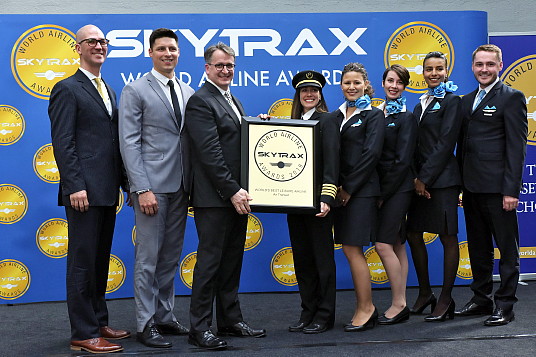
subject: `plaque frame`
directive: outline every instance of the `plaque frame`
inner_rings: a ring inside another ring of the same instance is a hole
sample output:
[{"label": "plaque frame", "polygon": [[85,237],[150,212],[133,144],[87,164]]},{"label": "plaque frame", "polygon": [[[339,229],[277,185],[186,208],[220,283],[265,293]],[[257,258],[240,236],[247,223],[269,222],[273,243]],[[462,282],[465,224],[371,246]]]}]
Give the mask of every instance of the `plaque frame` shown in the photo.
[{"label": "plaque frame", "polygon": [[[320,149],[320,126],[317,120],[276,119],[263,120],[256,117],[243,117],[241,125],[241,186],[248,191],[253,200],[249,203],[253,212],[288,213],[318,213],[321,187],[320,157],[318,153]],[[277,144],[288,144],[286,151],[285,145]],[[305,164],[302,163],[305,156]]]}]

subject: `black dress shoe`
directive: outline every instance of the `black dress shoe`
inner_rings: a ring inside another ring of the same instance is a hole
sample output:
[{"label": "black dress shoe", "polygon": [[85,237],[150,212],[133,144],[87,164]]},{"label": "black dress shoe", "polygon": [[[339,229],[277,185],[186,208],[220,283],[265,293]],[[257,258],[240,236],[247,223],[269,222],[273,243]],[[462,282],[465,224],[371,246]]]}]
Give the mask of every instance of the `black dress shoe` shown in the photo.
[{"label": "black dress shoe", "polygon": [[447,307],[447,308],[443,314],[437,316],[433,315],[429,315],[424,318],[424,321],[429,322],[444,322],[447,318],[447,317],[452,320],[453,318],[454,320],[455,303],[453,299],[452,298]]},{"label": "black dress shoe", "polygon": [[374,328],[378,319],[378,312],[376,308],[375,310],[369,319],[365,324],[356,326],[357,325],[350,324],[345,326],[344,329],[345,332],[359,332]]},{"label": "black dress shoe", "polygon": [[156,325],[160,333],[166,335],[185,335],[189,333],[189,329],[184,326],[177,321],[174,321],[169,323],[163,324],[158,324]]},{"label": "black dress shoe", "polygon": [[475,303],[471,301],[469,301],[464,307],[457,311],[455,311],[455,315],[460,316],[467,316],[484,315],[488,315],[492,314],[493,310],[493,306],[482,306]]},{"label": "black dress shoe", "polygon": [[190,331],[188,339],[188,343],[208,350],[219,350],[226,349],[227,345],[226,341],[222,340],[217,337],[209,330],[205,331],[199,332],[194,332]]},{"label": "black dress shoe", "polygon": [[505,325],[514,320],[515,316],[513,310],[508,311],[501,308],[496,308],[493,312],[493,313],[489,318],[485,320],[484,325],[487,326],[498,326]]},{"label": "black dress shoe", "polygon": [[266,336],[266,332],[265,329],[254,329],[249,326],[244,322],[237,322],[234,326],[218,328],[218,335],[221,336],[249,337],[255,337],[257,338]]},{"label": "black dress shoe", "polygon": [[409,310],[411,314],[421,314],[427,306],[431,305],[431,311],[429,312],[433,312],[437,303],[437,300],[434,294],[432,293],[425,303],[419,307],[414,307]]},{"label": "black dress shoe", "polygon": [[327,325],[328,324],[320,323],[311,323],[311,324],[304,328],[303,329],[303,333],[306,334],[315,334],[322,333],[326,331],[332,327]]},{"label": "black dress shoe", "polygon": [[308,326],[311,323],[300,321],[288,327],[289,332],[302,332],[304,328]]},{"label": "black dress shoe", "polygon": [[137,332],[137,340],[145,345],[149,347],[162,348],[168,348],[172,347],[172,343],[168,341],[167,342],[159,332],[155,324],[148,324],[145,328],[141,333]]},{"label": "black dress shoe", "polygon": [[403,322],[408,320],[410,315],[410,309],[406,306],[405,308],[392,318],[387,318],[384,314],[378,318],[378,324],[381,325],[392,325],[398,323]]}]

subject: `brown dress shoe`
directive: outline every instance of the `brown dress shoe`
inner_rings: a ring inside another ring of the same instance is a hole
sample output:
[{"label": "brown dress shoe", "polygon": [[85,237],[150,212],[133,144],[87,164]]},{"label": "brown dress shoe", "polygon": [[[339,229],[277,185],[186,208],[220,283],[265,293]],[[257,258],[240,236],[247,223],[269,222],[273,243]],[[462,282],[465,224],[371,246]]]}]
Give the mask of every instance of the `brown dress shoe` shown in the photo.
[{"label": "brown dress shoe", "polygon": [[71,341],[70,346],[71,350],[75,350],[79,351],[81,350],[86,351],[92,353],[108,353],[121,351],[124,349],[121,345],[108,342],[108,341],[101,337],[96,338],[78,341]]},{"label": "brown dress shoe", "polygon": [[131,332],[124,330],[114,329],[108,326],[105,326],[100,328],[100,332],[101,336],[102,337],[106,339],[115,340],[127,338],[131,336]]}]

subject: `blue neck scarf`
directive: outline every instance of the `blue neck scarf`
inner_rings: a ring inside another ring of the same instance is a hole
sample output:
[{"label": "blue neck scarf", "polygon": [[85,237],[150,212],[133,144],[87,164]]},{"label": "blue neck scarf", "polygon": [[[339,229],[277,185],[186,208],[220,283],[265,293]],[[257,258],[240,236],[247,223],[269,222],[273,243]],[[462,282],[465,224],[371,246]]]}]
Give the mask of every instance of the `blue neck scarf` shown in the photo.
[{"label": "blue neck scarf", "polygon": [[452,82],[453,81],[449,81],[445,83],[444,82],[440,83],[437,87],[428,89],[428,95],[433,96],[437,98],[442,98],[445,96],[446,92],[455,92],[458,88],[459,87]]},{"label": "blue neck scarf", "polygon": [[386,104],[385,109],[388,114],[393,114],[400,113],[402,110],[406,102],[406,99],[403,95],[395,100],[386,100]]},{"label": "blue neck scarf", "polygon": [[364,109],[369,105],[371,104],[371,100],[369,96],[365,94],[365,95],[361,97],[354,101],[352,101],[346,100],[347,106],[350,107],[355,107],[359,109]]}]

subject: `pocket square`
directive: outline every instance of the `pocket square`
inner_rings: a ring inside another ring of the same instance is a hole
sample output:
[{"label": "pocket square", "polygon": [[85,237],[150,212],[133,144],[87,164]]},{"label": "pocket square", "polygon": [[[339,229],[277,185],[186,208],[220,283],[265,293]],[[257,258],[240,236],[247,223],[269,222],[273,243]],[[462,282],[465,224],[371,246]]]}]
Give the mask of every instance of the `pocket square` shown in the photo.
[{"label": "pocket square", "polygon": [[358,122],[355,123],[350,126],[352,127],[356,127],[361,125],[362,123],[361,119],[359,119]]},{"label": "pocket square", "polygon": [[490,107],[486,105],[487,106],[483,109],[486,110],[496,110],[496,107],[494,106]]},{"label": "pocket square", "polygon": [[396,126],[395,123],[390,123],[386,126],[391,127],[395,127]]},{"label": "pocket square", "polygon": [[438,101],[437,103],[436,101],[435,105],[430,109],[433,110],[439,110],[441,107]]}]

